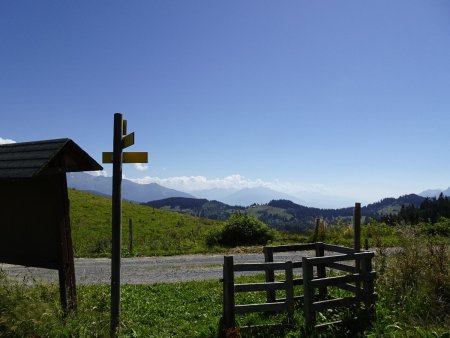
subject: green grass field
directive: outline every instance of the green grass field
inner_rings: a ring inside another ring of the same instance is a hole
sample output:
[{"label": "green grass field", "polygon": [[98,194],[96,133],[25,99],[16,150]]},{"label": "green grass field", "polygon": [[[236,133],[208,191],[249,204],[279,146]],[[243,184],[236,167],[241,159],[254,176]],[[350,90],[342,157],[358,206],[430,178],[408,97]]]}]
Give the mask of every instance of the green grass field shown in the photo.
[{"label": "green grass field", "polygon": [[[156,209],[127,202],[123,202],[122,251],[123,256],[131,255],[128,251],[128,221],[132,218],[133,228],[133,256],[152,256],[201,253],[209,252],[216,250],[207,247],[205,239],[208,232],[220,228],[221,222]],[[74,246],[74,253],[76,257],[109,257],[111,249],[111,199],[70,189],[69,194],[71,205],[71,216],[72,234]]]}]

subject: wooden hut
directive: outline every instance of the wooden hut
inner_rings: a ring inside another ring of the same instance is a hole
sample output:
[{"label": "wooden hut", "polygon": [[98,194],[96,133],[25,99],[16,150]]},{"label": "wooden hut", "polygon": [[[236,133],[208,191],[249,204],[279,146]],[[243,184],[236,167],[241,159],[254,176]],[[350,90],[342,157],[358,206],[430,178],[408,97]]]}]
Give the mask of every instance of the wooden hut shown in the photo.
[{"label": "wooden hut", "polygon": [[99,170],[103,168],[74,142],[69,139],[57,139],[41,141],[9,144],[0,146],[0,262],[5,263],[59,270],[61,304],[65,310],[76,309],[76,295],[73,253],[69,213],[69,203],[66,176],[66,172]]}]

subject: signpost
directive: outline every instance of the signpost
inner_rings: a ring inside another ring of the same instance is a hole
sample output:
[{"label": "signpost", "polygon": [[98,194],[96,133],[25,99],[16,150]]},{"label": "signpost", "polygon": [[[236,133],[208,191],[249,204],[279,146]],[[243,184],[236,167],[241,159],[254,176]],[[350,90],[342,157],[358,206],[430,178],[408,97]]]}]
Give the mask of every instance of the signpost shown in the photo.
[{"label": "signpost", "polygon": [[148,152],[123,152],[123,149],[128,147],[134,144],[134,132],[127,135],[127,121],[123,120],[122,113],[115,113],[114,119],[113,152],[103,152],[102,157],[103,163],[113,163],[112,210],[112,247],[111,270],[111,337],[115,337],[120,325],[120,277],[121,243],[122,202],[121,192],[122,176],[122,163],[148,163]]}]

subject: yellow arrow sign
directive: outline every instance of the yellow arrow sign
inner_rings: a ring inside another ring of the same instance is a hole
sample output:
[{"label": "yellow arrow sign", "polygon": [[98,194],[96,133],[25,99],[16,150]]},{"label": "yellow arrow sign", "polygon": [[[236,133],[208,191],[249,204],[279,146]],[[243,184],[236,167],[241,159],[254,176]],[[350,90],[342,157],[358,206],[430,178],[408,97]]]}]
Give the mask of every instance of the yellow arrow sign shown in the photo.
[{"label": "yellow arrow sign", "polygon": [[134,136],[134,132],[131,133],[127,135],[122,138],[122,148],[126,148],[134,144],[135,140]]},{"label": "yellow arrow sign", "polygon": [[123,163],[148,163],[148,153],[146,152],[124,152],[123,155]]},{"label": "yellow arrow sign", "polygon": [[113,163],[113,153],[111,152],[102,152],[102,163]]},{"label": "yellow arrow sign", "polygon": [[[124,152],[122,155],[122,159],[123,163],[148,163],[148,153],[146,152]],[[113,153],[111,152],[103,152],[102,155],[102,163],[113,163]]]}]

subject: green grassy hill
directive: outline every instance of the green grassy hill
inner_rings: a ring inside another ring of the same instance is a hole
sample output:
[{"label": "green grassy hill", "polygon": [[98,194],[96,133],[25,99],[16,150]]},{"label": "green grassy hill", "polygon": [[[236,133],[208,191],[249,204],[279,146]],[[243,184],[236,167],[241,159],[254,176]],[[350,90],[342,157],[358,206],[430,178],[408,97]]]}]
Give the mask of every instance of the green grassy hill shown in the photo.
[{"label": "green grassy hill", "polygon": [[[205,238],[209,231],[219,228],[222,222],[170,212],[127,202],[123,202],[122,252],[124,256],[129,255],[128,248],[128,221],[131,217],[133,224],[133,255],[145,256],[199,253],[211,251],[205,244]],[[106,257],[110,255],[111,247],[111,199],[71,189],[68,194],[71,204],[71,221],[75,257]]]}]

